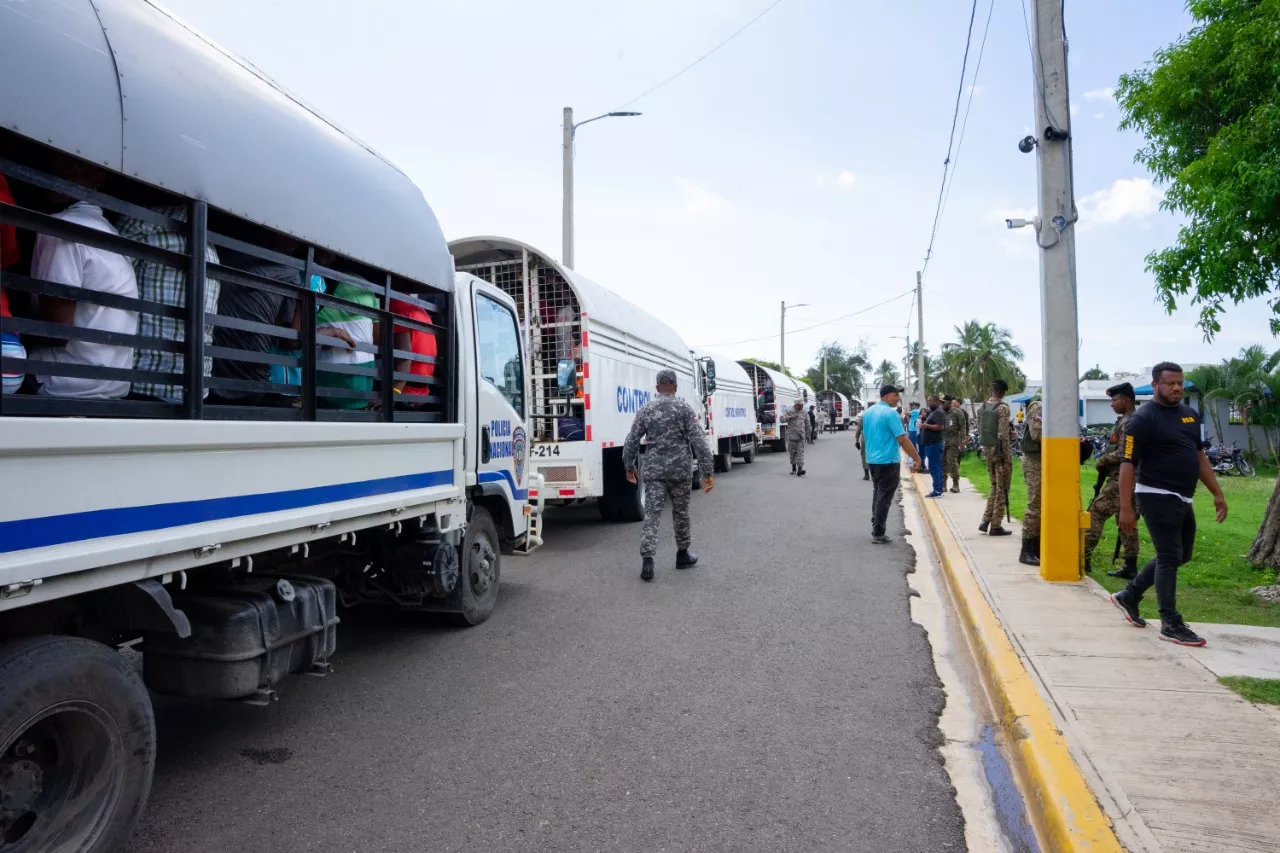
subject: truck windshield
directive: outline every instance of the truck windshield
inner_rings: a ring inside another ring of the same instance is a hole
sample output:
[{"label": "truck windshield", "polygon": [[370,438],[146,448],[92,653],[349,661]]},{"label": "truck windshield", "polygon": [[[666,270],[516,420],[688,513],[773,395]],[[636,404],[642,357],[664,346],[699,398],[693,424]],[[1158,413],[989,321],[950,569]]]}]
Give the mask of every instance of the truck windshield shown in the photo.
[{"label": "truck windshield", "polygon": [[523,385],[524,381],[520,351],[518,330],[515,317],[507,307],[482,294],[476,294],[476,313],[478,356],[478,369],[483,380],[494,386],[520,416],[524,416]]}]

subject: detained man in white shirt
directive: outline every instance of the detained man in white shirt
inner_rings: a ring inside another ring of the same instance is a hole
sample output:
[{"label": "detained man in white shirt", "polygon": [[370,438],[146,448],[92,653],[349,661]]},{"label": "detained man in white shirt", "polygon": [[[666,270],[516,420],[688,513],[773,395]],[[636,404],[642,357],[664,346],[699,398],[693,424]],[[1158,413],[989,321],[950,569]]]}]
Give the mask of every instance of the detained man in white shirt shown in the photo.
[{"label": "detained man in white shirt", "polygon": [[[42,234],[37,236],[32,261],[32,277],[70,286],[133,298],[139,297],[133,265],[129,259],[119,254]],[[40,296],[39,311],[46,321],[83,328],[127,334],[137,334],[138,313],[82,301]],[[29,356],[30,360],[130,370],[133,366],[134,348],[69,339],[63,346],[33,350]],[[45,375],[38,375],[39,393],[50,396],[85,399],[119,399],[129,394],[130,382],[121,380]],[[105,218],[100,207],[77,200],[54,217],[111,234],[119,233]],[[81,173],[71,178],[82,184],[92,184]]]}]

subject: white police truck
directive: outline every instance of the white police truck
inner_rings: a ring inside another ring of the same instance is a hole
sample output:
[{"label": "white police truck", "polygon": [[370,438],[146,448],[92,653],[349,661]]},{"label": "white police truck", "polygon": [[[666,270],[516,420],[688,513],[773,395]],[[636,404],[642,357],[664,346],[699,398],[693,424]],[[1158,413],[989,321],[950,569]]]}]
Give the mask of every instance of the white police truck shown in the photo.
[{"label": "white police truck", "polygon": [[529,355],[530,467],[546,484],[539,496],[551,504],[567,504],[596,498],[603,520],[635,522],[644,518],[644,483],[628,484],[622,460],[624,442],[637,412],[653,397],[657,372],[665,368],[676,371],[679,395],[697,411],[703,406],[689,348],[670,326],[609,290],[589,280],[531,246],[514,239],[488,236],[459,239],[449,243],[458,268],[499,287],[516,301]]},{"label": "white police truck", "polygon": [[753,385],[751,379],[739,364],[729,359],[716,359],[708,353],[694,350],[692,354],[701,398],[700,420],[706,435],[716,472],[727,472],[731,467],[734,456],[748,464],[753,463],[757,450],[757,441]]},{"label": "white police truck", "polygon": [[[440,228],[419,190],[396,168],[249,67],[145,0],[31,0],[0,6],[0,166],[14,201],[0,201],[0,227],[15,228],[22,257],[7,258],[2,285],[13,316],[0,317],[0,331],[22,339],[25,358],[8,348],[0,365],[21,387],[0,397],[0,847],[8,853],[99,853],[123,847],[144,807],[152,779],[156,731],[148,692],[266,704],[287,674],[329,671],[341,603],[439,612],[462,624],[479,624],[494,611],[505,554],[538,545],[537,509],[531,507],[525,364],[514,302],[501,289],[455,270]],[[141,676],[117,648],[126,642],[141,653]],[[113,289],[103,287],[103,268],[114,270]]]}]

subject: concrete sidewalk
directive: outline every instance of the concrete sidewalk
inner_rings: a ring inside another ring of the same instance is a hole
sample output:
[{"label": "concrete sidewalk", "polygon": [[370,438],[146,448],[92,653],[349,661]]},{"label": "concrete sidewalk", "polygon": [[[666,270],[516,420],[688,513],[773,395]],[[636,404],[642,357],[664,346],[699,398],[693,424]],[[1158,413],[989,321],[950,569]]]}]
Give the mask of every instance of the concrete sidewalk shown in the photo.
[{"label": "concrete sidewalk", "polygon": [[[949,493],[935,502],[974,577],[1052,713],[1092,791],[1113,822],[1119,840],[1133,852],[1275,853],[1280,850],[1280,721],[1218,683],[1214,674],[1197,658],[1208,649],[1187,649],[1158,640],[1158,621],[1141,630],[1127,624],[1101,586],[1088,579],[1079,584],[1042,582],[1037,569],[1018,563],[1019,537],[990,538],[977,531],[986,499],[964,480],[961,494]],[[1214,648],[1215,626],[1196,623],[1196,628]],[[916,500],[928,491],[927,477],[916,476]]]}]

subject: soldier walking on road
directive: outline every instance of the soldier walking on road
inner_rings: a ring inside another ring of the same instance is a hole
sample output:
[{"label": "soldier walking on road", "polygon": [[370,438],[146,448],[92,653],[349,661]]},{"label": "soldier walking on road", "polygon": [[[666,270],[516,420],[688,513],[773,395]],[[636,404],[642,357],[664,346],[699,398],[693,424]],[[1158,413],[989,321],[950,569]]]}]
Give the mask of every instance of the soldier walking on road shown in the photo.
[{"label": "soldier walking on road", "polygon": [[1010,481],[1012,460],[1010,408],[1003,400],[1008,385],[1003,379],[996,379],[990,384],[991,396],[978,412],[979,426],[979,440],[984,450],[990,481],[989,498],[978,530],[993,536],[1011,536],[1013,532],[1003,527],[1003,522],[1008,511],[1008,489]]},{"label": "soldier walking on road", "polygon": [[[1120,512],[1119,468],[1123,458],[1123,436],[1136,407],[1135,391],[1131,383],[1125,382],[1107,389],[1112,409],[1119,417],[1108,439],[1106,449],[1096,462],[1096,469],[1103,484],[1088,508],[1091,523],[1085,538],[1085,572],[1092,572],[1092,555],[1100,540],[1107,520]],[[1123,569],[1107,572],[1110,576],[1131,580],[1137,576],[1137,560],[1139,552],[1138,534],[1119,531],[1119,539],[1124,551],[1125,562]]]},{"label": "soldier walking on road", "polygon": [[[657,398],[644,405],[637,414],[624,445],[623,458],[627,480],[634,485],[643,477],[645,488],[645,513],[641,545],[642,567],[641,578],[646,581],[653,580],[660,517],[666,500],[670,498],[677,549],[676,569],[687,569],[697,564],[697,556],[690,553],[691,525],[689,514],[690,487],[694,453],[701,471],[704,492],[710,492],[714,485],[711,455],[693,409],[684,401],[676,397],[677,379],[674,370],[664,369],[658,372],[656,382]],[[642,467],[639,457],[641,439],[647,441]]]},{"label": "soldier walking on road", "polygon": [[792,409],[787,410],[783,415],[786,431],[786,444],[792,468],[792,474],[804,476],[805,435],[808,421],[803,406],[803,400],[797,399]]},{"label": "soldier walking on road", "polygon": [[1040,445],[1042,434],[1042,402],[1038,395],[1026,409],[1024,420],[1024,434],[1021,441],[1023,474],[1027,492],[1027,507],[1023,518],[1022,547],[1019,562],[1028,565],[1040,565],[1041,456]]},{"label": "soldier walking on road", "polygon": [[963,442],[968,433],[967,425],[968,421],[959,400],[947,394],[944,399],[943,406],[947,417],[944,435],[944,452],[943,473],[944,485],[948,478],[952,480],[951,492],[959,493],[959,464]]}]

